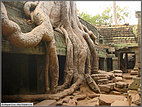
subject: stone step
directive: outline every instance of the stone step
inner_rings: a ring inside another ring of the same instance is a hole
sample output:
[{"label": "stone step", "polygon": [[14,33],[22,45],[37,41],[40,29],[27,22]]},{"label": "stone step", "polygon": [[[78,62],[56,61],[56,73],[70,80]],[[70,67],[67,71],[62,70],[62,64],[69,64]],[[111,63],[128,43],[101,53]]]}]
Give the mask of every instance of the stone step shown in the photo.
[{"label": "stone step", "polygon": [[115,85],[116,88],[123,88],[121,89],[125,88],[128,88],[128,83],[124,82],[116,82]]},{"label": "stone step", "polygon": [[114,89],[115,83],[110,83],[106,84],[102,84],[98,85],[100,89],[101,92],[110,93],[110,91],[112,91]]},{"label": "stone step", "polygon": [[122,73],[114,73],[114,76],[117,77],[122,77]]},{"label": "stone step", "polygon": [[114,73],[123,73],[123,71],[121,70],[113,70]]},{"label": "stone step", "polygon": [[91,77],[96,81],[102,79],[107,79],[107,75],[105,74],[92,74]]},{"label": "stone step", "polygon": [[138,71],[133,70],[132,69],[130,74],[133,75],[138,75]]},{"label": "stone step", "polygon": [[96,81],[98,84],[107,84],[108,83],[108,79],[100,79]]},{"label": "stone step", "polygon": [[115,85],[115,83],[109,83],[106,85],[110,86],[111,90],[113,90]]},{"label": "stone step", "polygon": [[106,74],[93,74],[90,76],[95,77],[106,77],[108,75]]},{"label": "stone step", "polygon": [[123,76],[124,79],[133,79],[133,76]]},{"label": "stone step", "polygon": [[114,83],[115,82],[123,81],[122,77],[115,77],[114,79]]},{"label": "stone step", "polygon": [[101,92],[110,93],[111,89],[112,88],[108,85],[98,85],[100,89]]},{"label": "stone step", "polygon": [[120,88],[114,87],[114,91],[115,90],[119,92],[126,93],[128,90],[128,88]]}]

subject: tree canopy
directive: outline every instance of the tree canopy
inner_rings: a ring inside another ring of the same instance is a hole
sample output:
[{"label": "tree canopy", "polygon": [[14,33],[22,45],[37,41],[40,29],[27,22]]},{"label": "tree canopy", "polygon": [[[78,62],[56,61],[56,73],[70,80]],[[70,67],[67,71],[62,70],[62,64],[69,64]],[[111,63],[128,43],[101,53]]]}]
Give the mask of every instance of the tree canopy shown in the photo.
[{"label": "tree canopy", "polygon": [[[100,14],[94,15],[96,16],[92,16],[89,14],[84,12],[80,13],[78,13],[79,16],[90,23],[96,25],[94,24],[107,25],[111,25],[113,22],[113,18],[112,7],[106,7],[106,9]],[[121,8],[119,8],[121,7],[117,5],[116,7],[117,13],[117,18],[118,24],[121,24],[126,22],[125,19],[129,17],[129,12],[127,7]]]}]

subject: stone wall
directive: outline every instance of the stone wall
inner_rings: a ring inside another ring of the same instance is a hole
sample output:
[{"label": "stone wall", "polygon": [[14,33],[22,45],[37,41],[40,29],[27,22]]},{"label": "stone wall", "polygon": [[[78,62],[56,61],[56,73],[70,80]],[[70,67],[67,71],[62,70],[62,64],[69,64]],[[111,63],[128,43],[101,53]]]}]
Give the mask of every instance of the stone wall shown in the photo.
[{"label": "stone wall", "polygon": [[138,59],[136,63],[137,63],[135,67],[136,68],[138,68],[139,74],[140,77],[141,73],[141,11],[137,11],[136,14],[135,12],[136,18],[138,18],[138,27],[137,25],[138,29],[137,32],[138,42],[138,46],[137,55],[137,59]]},{"label": "stone wall", "polygon": [[[9,19],[17,23],[20,27],[23,33],[25,33],[29,32],[37,26],[33,23],[29,23],[28,20],[27,18],[26,20],[25,14],[23,9],[25,1],[21,1],[23,2],[4,2],[4,4],[7,10],[7,12]],[[11,53],[30,54],[36,54],[41,55],[45,54],[45,44],[42,40],[36,47],[28,48],[19,48],[14,46],[8,41],[3,37],[2,38],[2,51],[5,52]],[[64,55],[65,57],[66,53],[66,47],[65,40],[64,36],[60,33],[56,31],[54,31],[54,34],[56,42],[57,54],[60,55]]]},{"label": "stone wall", "polygon": [[[37,26],[33,23],[29,23],[25,16],[23,9],[24,4],[24,0],[23,2],[4,2],[5,6],[6,7],[9,19],[17,23],[20,27],[22,31],[22,32],[26,33],[31,31],[32,29],[36,27]],[[18,48],[12,45],[3,37],[2,40],[2,52],[9,53],[29,54],[41,55],[45,55],[45,51],[46,51],[45,47],[45,43],[43,41],[35,47],[31,48]],[[116,50],[109,46],[99,45],[97,47],[97,45],[95,46],[97,54],[99,58],[103,58],[104,60],[105,61],[107,57],[108,58],[113,58],[116,56],[112,53]],[[60,33],[56,31],[54,31],[56,43],[57,50],[57,54],[65,56],[66,54],[66,49],[65,40],[64,36]],[[93,32],[97,38],[97,41],[100,45],[101,39],[102,41],[104,40],[99,32],[96,27],[95,27],[86,21],[80,18],[79,18],[81,23],[86,26],[89,30]],[[104,69],[105,71],[107,66],[106,62],[104,62]]]},{"label": "stone wall", "polygon": [[112,27],[108,26],[96,26],[97,29],[102,36],[103,36],[104,44],[109,45],[124,43],[137,43],[137,39],[135,33],[134,35],[133,28],[136,26],[132,25],[120,25],[116,26],[110,26]]}]

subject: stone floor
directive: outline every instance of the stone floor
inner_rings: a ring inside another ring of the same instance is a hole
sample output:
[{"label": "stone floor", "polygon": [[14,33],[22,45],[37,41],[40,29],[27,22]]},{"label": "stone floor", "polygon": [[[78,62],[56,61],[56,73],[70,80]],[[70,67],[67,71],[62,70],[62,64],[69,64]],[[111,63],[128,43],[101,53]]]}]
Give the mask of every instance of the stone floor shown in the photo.
[{"label": "stone floor", "polygon": [[[35,103],[35,106],[71,106],[137,106],[141,104],[141,97],[140,88],[136,90],[129,90],[127,86],[128,84],[128,86],[133,83],[134,80],[132,80],[138,76],[135,74],[128,73],[124,73],[120,74],[121,73],[118,69],[118,71],[114,71],[118,73],[117,76],[115,73],[115,77],[111,80],[114,80],[113,83],[106,83],[106,79],[105,81],[100,81],[104,84],[97,85],[101,88],[102,86],[101,93],[97,93],[93,91],[95,90],[90,89],[90,87],[86,84],[81,85],[80,89],[79,89],[72,94],[63,98],[58,101],[54,100],[50,101],[49,100],[45,100],[39,103]],[[113,84],[115,84],[115,87],[118,87],[116,88],[115,89]],[[123,78],[121,79],[117,78],[119,77]],[[95,79],[95,75],[93,75],[94,77]],[[102,76],[101,79],[103,78]],[[107,88],[106,86],[107,84]],[[127,90],[124,90],[125,89]]]}]

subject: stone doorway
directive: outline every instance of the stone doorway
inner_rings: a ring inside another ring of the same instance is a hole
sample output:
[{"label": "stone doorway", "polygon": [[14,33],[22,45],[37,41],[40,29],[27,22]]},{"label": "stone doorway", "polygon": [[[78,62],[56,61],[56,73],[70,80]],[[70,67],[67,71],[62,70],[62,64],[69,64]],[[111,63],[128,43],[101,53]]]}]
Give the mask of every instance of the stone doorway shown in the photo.
[{"label": "stone doorway", "polygon": [[58,84],[61,85],[64,83],[64,70],[66,58],[66,56],[60,55],[58,55],[59,67],[59,79]]},{"label": "stone doorway", "polygon": [[124,53],[120,53],[120,69],[125,73],[129,72],[128,71],[128,69],[134,69],[135,63],[135,53],[133,52],[122,52]]},{"label": "stone doorway", "polygon": [[107,71],[112,71],[113,69],[113,67],[112,58],[107,58]]},{"label": "stone doorway", "polygon": [[99,58],[99,70],[104,70],[104,58],[100,57]]}]

